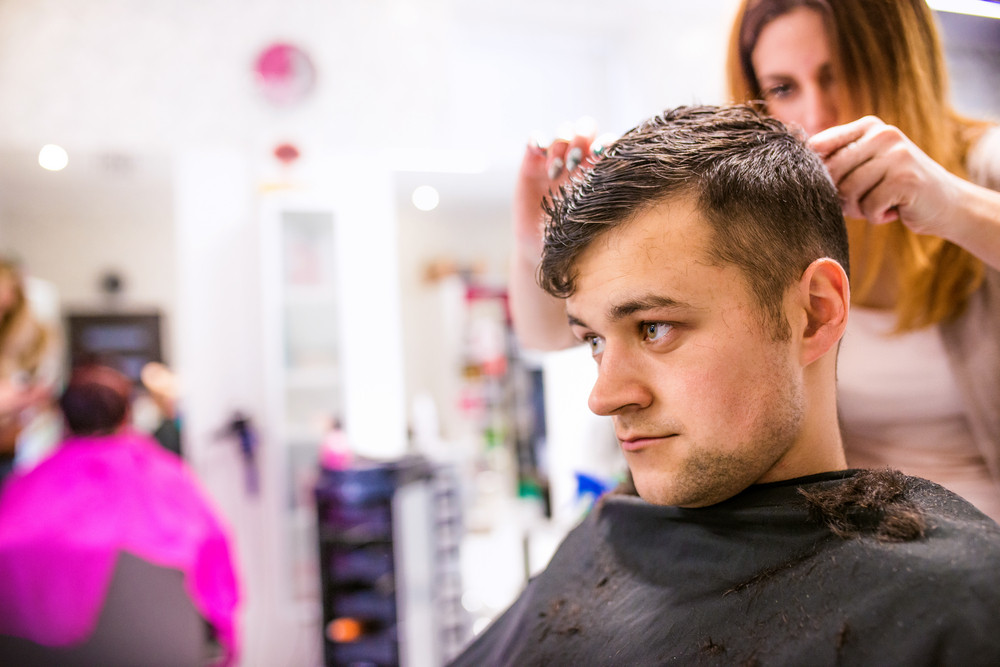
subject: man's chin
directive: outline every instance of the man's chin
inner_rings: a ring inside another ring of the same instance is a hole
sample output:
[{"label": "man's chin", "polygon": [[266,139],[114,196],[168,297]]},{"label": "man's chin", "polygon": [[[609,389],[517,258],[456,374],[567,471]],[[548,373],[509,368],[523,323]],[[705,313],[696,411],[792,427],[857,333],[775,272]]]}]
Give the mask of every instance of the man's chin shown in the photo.
[{"label": "man's chin", "polygon": [[654,472],[645,474],[632,470],[633,481],[638,497],[651,504],[666,506],[676,506],[686,508],[697,508],[713,505],[724,500],[738,492],[730,489],[716,489],[709,486],[692,483],[684,484],[682,480],[678,480],[676,475],[659,474]]},{"label": "man's chin", "polygon": [[687,499],[676,491],[669,476],[663,474],[638,472],[633,469],[632,474],[633,481],[638,497],[651,504],[669,506],[682,505]]}]

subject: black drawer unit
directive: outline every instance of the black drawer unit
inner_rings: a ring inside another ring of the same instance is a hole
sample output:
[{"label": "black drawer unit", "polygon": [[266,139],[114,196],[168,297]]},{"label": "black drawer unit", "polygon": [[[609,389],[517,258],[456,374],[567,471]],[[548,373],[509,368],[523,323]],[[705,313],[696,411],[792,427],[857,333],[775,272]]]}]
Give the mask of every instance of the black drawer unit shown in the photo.
[{"label": "black drawer unit", "polygon": [[420,456],[395,461],[358,463],[346,469],[322,470],[316,490],[324,637],[324,661],[328,667],[346,665],[402,665],[410,667],[436,666],[445,663],[468,638],[468,624],[460,605],[461,589],[458,556],[461,517],[455,476],[451,468],[433,465]]}]

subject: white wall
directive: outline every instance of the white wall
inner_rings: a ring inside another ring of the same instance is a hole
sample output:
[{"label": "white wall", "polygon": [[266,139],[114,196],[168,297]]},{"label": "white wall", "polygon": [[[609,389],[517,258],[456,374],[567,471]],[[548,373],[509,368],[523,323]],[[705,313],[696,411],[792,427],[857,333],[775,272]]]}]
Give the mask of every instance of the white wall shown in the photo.
[{"label": "white wall", "polygon": [[[479,163],[486,169],[477,187],[483,198],[466,202],[467,219],[445,222],[439,211],[423,244],[429,256],[456,245],[451,230],[465,230],[468,255],[480,246],[502,255],[512,170],[528,137],[584,115],[594,116],[604,130],[621,131],[651,112],[672,104],[722,99],[722,47],[735,0],[707,0],[697,3],[651,0],[591,1],[469,0],[174,0],[157,3],[134,0],[2,0],[0,14],[0,250],[22,254],[36,275],[54,281],[67,303],[96,301],[98,274],[117,265],[129,281],[128,302],[161,305],[170,314],[175,299],[176,269],[169,260],[173,246],[170,159],[185,147],[234,149],[252,161],[255,178],[279,167],[270,153],[278,142],[293,141],[303,151],[300,168],[355,152],[375,156],[389,168],[418,170]],[[275,108],[256,89],[251,64],[265,46],[277,40],[299,44],[311,54],[318,75],[314,92],[296,107]],[[40,145],[57,142],[70,149],[70,167],[61,174],[43,173],[30,163]],[[88,186],[67,189],[63,181],[86,180]],[[413,254],[412,263],[419,266],[427,257]]]},{"label": "white wall", "polygon": [[[549,129],[559,122],[589,112],[614,130],[666,105],[698,99],[713,101],[721,96],[722,39],[734,0],[671,1],[623,0],[615,3],[570,1],[370,0],[365,2],[308,0],[179,0],[155,3],[132,0],[5,0],[0,5],[0,85],[5,102],[0,108],[0,145],[36,146],[53,140],[69,147],[130,150],[169,149],[181,142],[238,144],[266,151],[280,137],[300,140],[311,151],[359,147],[408,151],[430,148],[475,149],[491,155],[510,155],[534,128]],[[319,78],[314,95],[295,109],[274,110],[256,94],[251,66],[257,53],[273,40],[292,40],[312,53]]]},{"label": "white wall", "polygon": [[109,305],[99,284],[104,273],[115,272],[124,279],[124,289],[115,306],[160,309],[170,318],[174,305],[175,284],[173,210],[170,163],[164,156],[148,155],[140,159],[88,151],[77,152],[72,159],[72,168],[61,172],[46,172],[37,167],[37,151],[15,150],[0,145],[0,251],[22,257],[30,274],[56,284],[63,307],[72,310],[100,308]]}]

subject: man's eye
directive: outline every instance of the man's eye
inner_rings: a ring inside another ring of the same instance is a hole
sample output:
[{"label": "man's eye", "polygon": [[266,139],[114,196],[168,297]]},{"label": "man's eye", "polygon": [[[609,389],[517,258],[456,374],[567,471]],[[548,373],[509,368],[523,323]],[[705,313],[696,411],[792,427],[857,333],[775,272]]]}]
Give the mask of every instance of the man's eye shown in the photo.
[{"label": "man's eye", "polygon": [[599,336],[587,336],[586,342],[590,348],[593,356],[596,356],[602,353],[604,349],[605,343],[604,339]]},{"label": "man's eye", "polygon": [[646,339],[650,341],[655,341],[660,339],[669,333],[672,328],[672,325],[660,322],[653,322],[644,324],[644,334]]}]

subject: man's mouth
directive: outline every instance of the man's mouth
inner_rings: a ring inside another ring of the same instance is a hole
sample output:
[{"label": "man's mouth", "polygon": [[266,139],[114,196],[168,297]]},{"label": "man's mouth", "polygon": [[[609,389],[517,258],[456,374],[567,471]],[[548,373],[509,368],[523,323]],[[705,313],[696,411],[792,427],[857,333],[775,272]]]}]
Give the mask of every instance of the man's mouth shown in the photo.
[{"label": "man's mouth", "polygon": [[639,451],[668,439],[675,437],[677,433],[670,433],[662,435],[638,434],[629,433],[618,437],[622,450],[630,452]]}]

